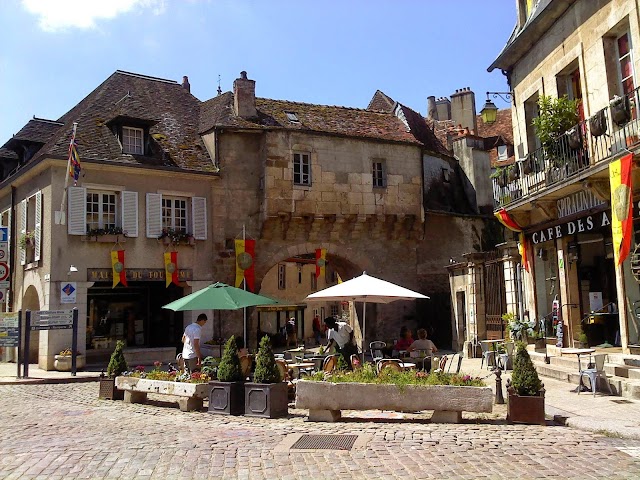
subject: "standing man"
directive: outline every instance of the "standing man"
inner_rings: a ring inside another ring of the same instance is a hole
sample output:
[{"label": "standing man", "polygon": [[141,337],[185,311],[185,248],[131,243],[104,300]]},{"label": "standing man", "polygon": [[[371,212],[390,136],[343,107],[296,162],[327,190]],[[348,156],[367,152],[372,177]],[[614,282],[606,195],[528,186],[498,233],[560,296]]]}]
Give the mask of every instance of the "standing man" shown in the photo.
[{"label": "standing man", "polygon": [[350,358],[352,354],[358,354],[358,349],[353,343],[353,328],[345,322],[338,321],[333,317],[326,317],[324,322],[328,329],[327,337],[329,341],[325,351],[329,351],[332,346],[336,346],[336,352],[342,355],[347,365],[351,366]]},{"label": "standing man", "polygon": [[201,365],[202,355],[200,349],[200,342],[202,326],[206,323],[207,319],[206,314],[200,314],[195,322],[187,326],[182,337],[183,347],[182,354],[186,369],[190,374]]}]

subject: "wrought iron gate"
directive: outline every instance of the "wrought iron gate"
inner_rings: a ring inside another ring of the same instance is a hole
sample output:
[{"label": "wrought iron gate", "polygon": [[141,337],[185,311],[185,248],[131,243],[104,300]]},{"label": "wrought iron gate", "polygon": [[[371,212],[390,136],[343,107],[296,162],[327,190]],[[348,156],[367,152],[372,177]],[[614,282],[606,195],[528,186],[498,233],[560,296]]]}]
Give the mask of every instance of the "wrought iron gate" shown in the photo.
[{"label": "wrought iron gate", "polygon": [[506,299],[503,261],[498,256],[498,252],[492,253],[490,257],[486,259],[484,266],[484,276],[485,282],[484,287],[485,291],[486,325],[486,336],[487,340],[503,339],[505,335],[505,328],[502,316],[506,311]]}]

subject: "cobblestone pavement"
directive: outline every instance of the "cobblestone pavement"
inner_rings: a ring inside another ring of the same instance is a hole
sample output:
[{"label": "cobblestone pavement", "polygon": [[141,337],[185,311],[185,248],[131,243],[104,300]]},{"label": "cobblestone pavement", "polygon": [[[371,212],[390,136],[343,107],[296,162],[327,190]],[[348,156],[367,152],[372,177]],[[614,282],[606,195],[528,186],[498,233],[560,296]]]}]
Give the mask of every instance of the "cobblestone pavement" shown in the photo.
[{"label": "cobblestone pavement", "polygon": [[[0,385],[0,479],[113,479],[201,479],[206,478],[237,479],[411,479],[416,478],[463,479],[486,478],[640,478],[640,441],[608,437],[560,426],[515,426],[504,423],[504,412],[478,417],[468,417],[460,424],[430,424],[428,414],[354,413],[342,422],[331,424],[305,422],[305,411],[291,409],[287,419],[256,419],[210,415],[205,412],[181,412],[164,397],[151,395],[147,405],[97,400],[98,386],[95,382],[51,385]],[[344,434],[369,435],[364,449],[347,451],[319,450],[309,452],[273,450],[291,434]]]}]

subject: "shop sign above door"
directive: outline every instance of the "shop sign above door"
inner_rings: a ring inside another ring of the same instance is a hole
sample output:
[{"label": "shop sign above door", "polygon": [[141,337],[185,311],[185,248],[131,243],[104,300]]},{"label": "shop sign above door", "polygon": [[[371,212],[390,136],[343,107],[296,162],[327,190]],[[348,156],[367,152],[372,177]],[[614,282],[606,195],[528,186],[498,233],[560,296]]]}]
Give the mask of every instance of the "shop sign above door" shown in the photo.
[{"label": "shop sign above door", "polygon": [[600,228],[610,226],[610,209],[596,214],[586,216],[566,223],[548,227],[535,232],[531,235],[531,239],[534,244],[540,243],[570,235],[594,231],[598,231]]},{"label": "shop sign above door", "polygon": [[589,190],[583,190],[557,200],[556,204],[559,219],[573,215],[604,204],[606,203],[597,197]]},{"label": "shop sign above door", "polygon": [[[165,282],[165,269],[134,269],[126,268],[126,276],[127,282],[134,281],[150,281]],[[87,268],[87,281],[94,282],[112,282],[112,268]],[[192,269],[180,269],[178,275],[179,281],[192,281]]]}]

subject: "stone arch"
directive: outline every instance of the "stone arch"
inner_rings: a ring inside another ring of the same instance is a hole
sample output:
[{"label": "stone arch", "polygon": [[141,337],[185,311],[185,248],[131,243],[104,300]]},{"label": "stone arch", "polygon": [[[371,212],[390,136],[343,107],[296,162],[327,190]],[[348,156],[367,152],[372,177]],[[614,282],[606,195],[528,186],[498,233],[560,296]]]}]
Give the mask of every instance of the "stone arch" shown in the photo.
[{"label": "stone arch", "polygon": [[[36,311],[41,310],[41,302],[39,293],[36,284],[28,285],[23,295],[21,304],[23,312],[27,310]],[[38,363],[39,349],[40,331],[30,331],[29,352],[29,363]]]}]

